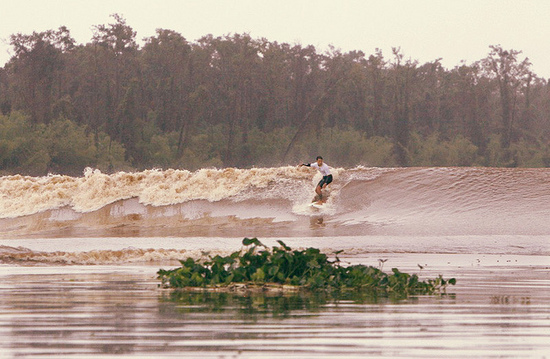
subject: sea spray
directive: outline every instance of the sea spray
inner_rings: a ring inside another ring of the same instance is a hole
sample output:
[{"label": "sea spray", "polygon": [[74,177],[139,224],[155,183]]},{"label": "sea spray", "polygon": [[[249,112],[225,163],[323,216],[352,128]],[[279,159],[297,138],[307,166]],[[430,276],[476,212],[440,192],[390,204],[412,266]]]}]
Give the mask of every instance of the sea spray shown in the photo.
[{"label": "sea spray", "polygon": [[[293,192],[286,191],[290,185],[290,181],[297,182],[307,191],[307,186],[315,174],[292,166],[288,167],[240,169],[235,168],[217,169],[203,169],[193,172],[185,170],[147,170],[140,172],[119,172],[108,174],[88,168],[84,172],[84,177],[75,177],[55,175],[40,177],[20,176],[20,175],[0,177],[0,218],[13,218],[68,206],[77,212],[92,212],[114,202],[131,198],[137,198],[141,204],[155,206],[166,206],[196,200],[204,200],[215,202],[241,195],[240,200],[251,198],[262,198],[267,192],[272,197],[290,198]],[[263,191],[259,194],[249,189],[265,190],[269,187],[277,189],[276,194],[272,191]],[[248,196],[242,195],[248,192]]]},{"label": "sea spray", "polygon": [[42,177],[14,176],[0,177],[0,238],[96,237],[146,237],[150,236],[201,237],[237,237],[249,234],[261,237],[410,235],[423,236],[483,235],[487,236],[526,235],[549,235],[550,225],[546,215],[550,212],[550,169],[462,168],[380,168],[358,167],[350,169],[333,169],[335,180],[329,187],[330,195],[325,207],[320,210],[309,207],[319,175],[316,171],[292,166],[274,168],[228,169],[203,169],[193,172],[182,170],[153,170],[107,174],[91,169],[86,170],[83,177],[52,175]]}]

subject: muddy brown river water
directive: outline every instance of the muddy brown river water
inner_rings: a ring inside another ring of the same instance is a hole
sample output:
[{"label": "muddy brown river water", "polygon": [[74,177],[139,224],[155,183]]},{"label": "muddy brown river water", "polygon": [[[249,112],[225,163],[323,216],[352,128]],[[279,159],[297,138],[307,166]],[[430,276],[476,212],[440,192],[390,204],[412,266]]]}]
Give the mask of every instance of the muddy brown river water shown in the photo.
[{"label": "muddy brown river water", "polygon": [[457,278],[457,285],[449,288],[444,296],[424,296],[398,300],[383,298],[339,298],[291,296],[243,296],[224,294],[175,294],[171,291],[159,289],[155,273],[158,268],[156,264],[124,265],[50,265],[0,266],[0,357],[59,357],[72,358],[131,357],[256,358],[296,357],[305,358],[362,358],[372,356],[386,358],[461,358],[468,357],[491,358],[546,358],[550,356],[550,264],[548,256],[447,254],[404,254],[373,253],[342,258],[351,263],[371,263],[384,256],[387,270],[392,266],[427,277],[439,274]]},{"label": "muddy brown river water", "polygon": [[[194,172],[178,169],[107,173],[88,168],[78,177],[55,175],[36,177],[17,175],[0,177],[0,358],[104,358],[119,357],[260,358],[550,358],[550,168],[468,168],[464,167],[392,168],[331,168],[334,178],[321,209],[309,206],[321,174],[294,166],[270,168],[205,168]],[[242,237],[257,237],[270,248],[279,238],[292,248],[316,247],[328,254],[343,250],[339,258],[350,263],[396,268],[424,279],[441,276],[458,280],[443,296],[422,296],[403,299],[358,296],[332,297],[322,293],[283,296],[175,293],[158,288],[157,269],[177,266],[179,259],[226,255],[241,248]]]}]

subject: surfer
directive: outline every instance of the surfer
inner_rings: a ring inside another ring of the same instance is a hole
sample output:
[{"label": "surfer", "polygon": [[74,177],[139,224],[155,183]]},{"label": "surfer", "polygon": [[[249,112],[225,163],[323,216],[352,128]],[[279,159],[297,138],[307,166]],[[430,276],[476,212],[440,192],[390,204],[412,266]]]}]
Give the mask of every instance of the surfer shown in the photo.
[{"label": "surfer", "polygon": [[323,162],[323,158],[321,156],[317,156],[315,163],[300,164],[299,167],[306,166],[318,169],[323,176],[323,177],[319,182],[316,187],[315,191],[318,196],[318,202],[324,202],[323,199],[322,190],[326,188],[332,181],[333,177],[327,164]]}]

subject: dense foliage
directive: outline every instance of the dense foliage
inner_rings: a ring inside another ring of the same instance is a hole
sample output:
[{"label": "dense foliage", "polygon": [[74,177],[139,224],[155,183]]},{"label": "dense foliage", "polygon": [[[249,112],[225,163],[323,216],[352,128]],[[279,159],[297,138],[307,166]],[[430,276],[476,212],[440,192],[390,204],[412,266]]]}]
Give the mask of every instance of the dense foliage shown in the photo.
[{"label": "dense foliage", "polygon": [[235,34],[219,37],[208,35],[192,43],[175,31],[160,29],[140,47],[136,41],[136,33],[121,16],[115,14],[113,24],[95,26],[91,42],[77,45],[66,27],[38,33],[12,35],[13,58],[0,70],[0,170],[38,173],[75,171],[89,165],[115,169],[123,167],[144,168],[148,167],[265,166],[294,163],[321,153],[334,165],[411,166],[422,165],[549,166],[550,159],[548,135],[550,131],[550,87],[548,82],[532,73],[528,59],[522,59],[520,52],[491,45],[487,57],[472,64],[461,64],[452,69],[445,69],[438,60],[424,64],[407,58],[396,48],[388,59],[380,51],[368,56],[360,51],[342,52],[334,48],[320,54],[313,46],[293,45],[252,38],[246,34]]},{"label": "dense foliage", "polygon": [[189,258],[180,262],[182,266],[172,270],[159,270],[158,274],[163,286],[174,288],[226,286],[235,283],[249,283],[260,284],[273,283],[297,286],[308,289],[344,290],[349,289],[371,292],[382,294],[395,293],[400,295],[427,294],[444,291],[448,284],[455,284],[455,279],[446,280],[440,277],[421,282],[416,274],[410,275],[393,268],[390,275],[373,266],[358,265],[342,266],[336,252],[336,261],[330,261],[327,256],[314,247],[303,250],[293,250],[280,241],[280,246],[270,249],[262,244],[257,238],[245,238],[242,244],[249,247],[225,257],[217,256],[202,262]]}]

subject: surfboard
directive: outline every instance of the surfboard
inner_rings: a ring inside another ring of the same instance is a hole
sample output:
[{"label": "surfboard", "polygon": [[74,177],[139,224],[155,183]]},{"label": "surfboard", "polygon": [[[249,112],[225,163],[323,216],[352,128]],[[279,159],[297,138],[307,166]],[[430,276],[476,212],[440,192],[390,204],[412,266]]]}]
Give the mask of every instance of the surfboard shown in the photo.
[{"label": "surfboard", "polygon": [[322,209],[328,199],[330,192],[327,190],[323,190],[323,194],[322,197],[316,194],[309,206],[318,209]]}]

